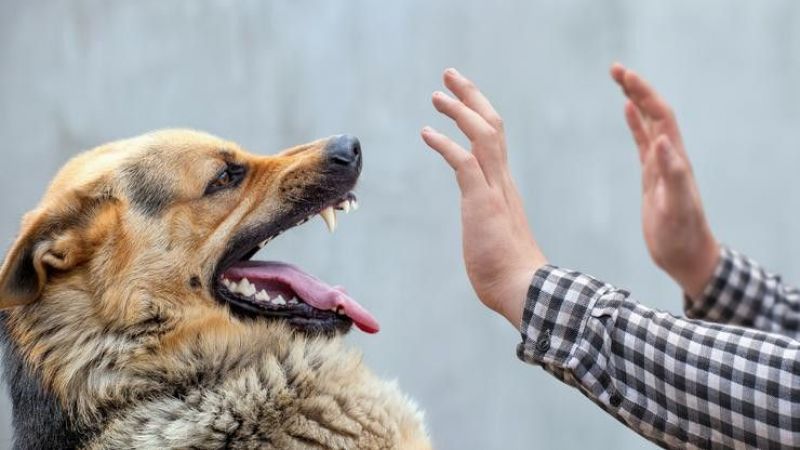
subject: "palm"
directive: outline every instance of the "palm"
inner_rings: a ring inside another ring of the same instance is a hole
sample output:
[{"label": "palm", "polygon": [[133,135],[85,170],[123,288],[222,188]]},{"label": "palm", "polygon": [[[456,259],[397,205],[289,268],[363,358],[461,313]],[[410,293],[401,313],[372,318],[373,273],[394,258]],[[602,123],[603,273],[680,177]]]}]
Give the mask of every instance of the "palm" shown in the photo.
[{"label": "palm", "polygon": [[642,216],[644,236],[649,251],[654,261],[680,284],[687,293],[694,295],[700,292],[713,271],[718,257],[718,247],[705,218],[700,197],[674,114],[665,101],[645,81],[618,64],[612,67],[612,76],[623,89],[629,100],[626,105],[625,116],[638,148],[642,169],[642,183],[643,193]]},{"label": "palm", "polygon": [[[697,217],[702,217],[702,210],[699,206],[699,197],[692,195],[693,185],[671,185],[666,178],[657,174],[647,174],[654,171],[648,170],[647,165],[658,163],[654,161],[647,161],[645,165],[643,184],[642,217],[644,237],[649,251],[654,261],[663,269],[669,271],[675,266],[687,264],[682,255],[688,255],[697,243],[695,238],[703,224]],[[690,178],[686,181],[692,183]]]}]

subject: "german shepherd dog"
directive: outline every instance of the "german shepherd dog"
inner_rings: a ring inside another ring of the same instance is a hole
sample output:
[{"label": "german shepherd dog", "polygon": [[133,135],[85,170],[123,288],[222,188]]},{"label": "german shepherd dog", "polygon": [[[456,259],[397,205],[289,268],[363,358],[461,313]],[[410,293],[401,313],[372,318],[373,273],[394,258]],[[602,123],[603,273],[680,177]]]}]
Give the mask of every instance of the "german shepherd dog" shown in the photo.
[{"label": "german shepherd dog", "polygon": [[305,144],[265,158],[247,153],[235,144],[194,130],[167,130],[107,144],[76,157],[60,171],[37,208],[24,217],[20,234],[0,268],[0,302],[6,379],[12,396],[15,448],[161,449],[166,448],[233,448],[430,449],[420,412],[393,384],[378,379],[362,365],[360,354],[339,342],[353,324],[368,332],[378,331],[377,321],[340,287],[331,287],[290,264],[249,260],[274,237],[319,213],[333,229],[336,210],[354,207],[353,189],[361,170],[361,146],[353,136],[338,136]]}]

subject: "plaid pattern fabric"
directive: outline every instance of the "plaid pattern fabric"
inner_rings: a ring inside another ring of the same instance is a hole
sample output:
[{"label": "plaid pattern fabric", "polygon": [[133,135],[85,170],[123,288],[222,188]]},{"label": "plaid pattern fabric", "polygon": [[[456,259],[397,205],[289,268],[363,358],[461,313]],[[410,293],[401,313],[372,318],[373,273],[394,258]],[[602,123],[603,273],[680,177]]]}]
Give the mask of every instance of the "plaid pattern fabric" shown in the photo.
[{"label": "plaid pattern fabric", "polygon": [[[538,365],[564,382],[575,387],[617,419],[646,438],[665,448],[700,449],[800,448],[800,343],[786,335],[733,325],[681,318],[640,305],[628,293],[583,274],[547,265],[537,272],[529,290],[521,327],[522,341],[517,350],[521,360]],[[739,311],[739,306],[720,306],[726,301],[719,295],[720,309]],[[739,291],[747,292],[750,285],[742,286],[736,279],[731,282]],[[719,269],[715,282],[730,271]]]},{"label": "plaid pattern fabric", "polygon": [[688,297],[684,297],[685,312],[687,317],[716,322],[743,326],[786,335],[796,339],[800,338],[800,291],[793,287],[783,284],[780,277],[766,272],[757,263],[727,247],[723,247],[719,263],[712,279],[699,299],[694,301]]}]

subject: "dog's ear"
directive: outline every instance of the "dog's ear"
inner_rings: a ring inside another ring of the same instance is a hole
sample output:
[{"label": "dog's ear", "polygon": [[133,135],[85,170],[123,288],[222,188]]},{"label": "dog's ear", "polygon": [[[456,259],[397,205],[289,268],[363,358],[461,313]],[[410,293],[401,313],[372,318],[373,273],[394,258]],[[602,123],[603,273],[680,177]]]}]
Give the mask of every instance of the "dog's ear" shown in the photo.
[{"label": "dog's ear", "polygon": [[[23,227],[20,235],[9,251],[0,270],[0,309],[31,303],[39,297],[46,279],[46,271],[41,253],[46,250],[47,244],[39,239],[40,221],[36,212],[30,212],[23,221]],[[39,246],[40,242],[45,245]]]},{"label": "dog's ear", "polygon": [[56,211],[52,208],[43,207],[26,215],[22,225],[22,231],[8,253],[0,269],[0,309],[29,304],[37,300],[40,296],[52,271],[68,271],[86,260],[92,244],[87,240],[88,222],[97,212],[104,199],[80,197],[72,193],[60,197],[62,208]]},{"label": "dog's ear", "polygon": [[52,269],[61,270],[67,270],[75,264],[75,243],[68,231],[62,230],[53,222],[48,225],[42,215],[35,212],[29,214],[23,222],[23,228],[19,237],[10,249],[0,270],[0,309],[23,305],[31,303],[38,299],[47,281],[48,270]]}]

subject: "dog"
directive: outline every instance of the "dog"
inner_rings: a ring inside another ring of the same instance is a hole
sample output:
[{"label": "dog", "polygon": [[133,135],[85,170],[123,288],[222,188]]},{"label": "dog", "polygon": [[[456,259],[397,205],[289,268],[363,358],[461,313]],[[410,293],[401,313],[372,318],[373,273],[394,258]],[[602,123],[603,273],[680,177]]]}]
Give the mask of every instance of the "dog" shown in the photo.
[{"label": "dog", "polygon": [[75,157],[57,174],[38,207],[23,218],[21,231],[0,269],[0,302],[5,374],[12,400],[15,449],[73,448],[106,449],[222,448],[431,449],[420,409],[392,383],[380,380],[362,364],[360,353],[343,345],[341,336],[354,325],[367,332],[377,332],[377,321],[340,287],[332,287],[287,263],[250,261],[272,238],[318,214],[334,229],[337,210],[355,208],[354,187],[362,169],[360,142],[347,134],[319,140],[269,156],[254,156],[231,142],[194,130],[165,130],[107,144]]}]

